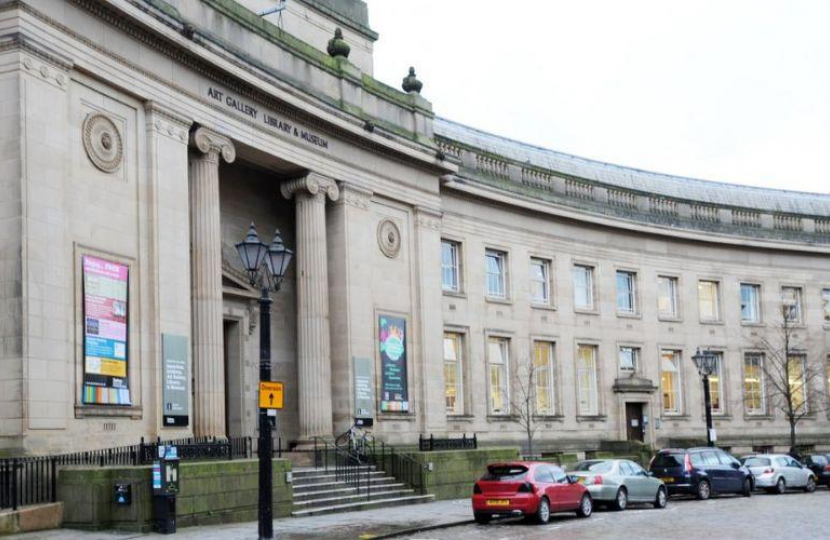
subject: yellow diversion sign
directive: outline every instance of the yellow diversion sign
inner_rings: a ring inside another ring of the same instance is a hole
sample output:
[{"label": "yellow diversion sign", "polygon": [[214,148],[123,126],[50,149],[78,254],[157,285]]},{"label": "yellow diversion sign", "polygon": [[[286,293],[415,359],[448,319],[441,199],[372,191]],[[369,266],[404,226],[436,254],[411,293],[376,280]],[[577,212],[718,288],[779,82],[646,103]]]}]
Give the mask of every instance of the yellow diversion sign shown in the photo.
[{"label": "yellow diversion sign", "polygon": [[259,406],[263,409],[282,409],[284,394],[282,382],[260,382],[259,391]]}]

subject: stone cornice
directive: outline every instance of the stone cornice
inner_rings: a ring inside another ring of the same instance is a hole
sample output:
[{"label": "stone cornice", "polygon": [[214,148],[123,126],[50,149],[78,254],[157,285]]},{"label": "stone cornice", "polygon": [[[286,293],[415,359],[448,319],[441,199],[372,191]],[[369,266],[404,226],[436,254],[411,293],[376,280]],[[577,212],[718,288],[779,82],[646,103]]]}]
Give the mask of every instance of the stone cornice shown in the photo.
[{"label": "stone cornice", "polygon": [[174,123],[180,127],[187,129],[193,124],[193,120],[185,116],[170,108],[155,101],[149,101],[144,104],[145,111],[162,117],[169,121]]},{"label": "stone cornice", "polygon": [[227,163],[234,163],[236,155],[235,148],[231,140],[208,129],[203,127],[199,127],[191,133],[191,143],[200,151],[205,154],[211,155],[215,154],[217,159],[220,154]]},{"label": "stone cornice", "polygon": [[323,193],[333,202],[338,200],[340,196],[340,189],[335,181],[322,175],[315,173],[309,173],[307,176],[288,181],[282,183],[280,187],[281,194],[287,199],[293,198],[294,194],[298,192],[306,192],[312,195]]}]

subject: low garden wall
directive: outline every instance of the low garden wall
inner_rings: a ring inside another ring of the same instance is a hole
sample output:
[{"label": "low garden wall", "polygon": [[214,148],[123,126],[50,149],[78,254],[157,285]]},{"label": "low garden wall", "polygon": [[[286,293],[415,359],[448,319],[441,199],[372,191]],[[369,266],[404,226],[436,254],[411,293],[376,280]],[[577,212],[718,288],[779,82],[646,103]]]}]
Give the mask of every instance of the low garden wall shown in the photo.
[{"label": "low garden wall", "polygon": [[413,452],[408,454],[424,466],[424,484],[426,493],[435,495],[436,500],[467,498],[471,496],[474,483],[486,472],[486,466],[491,463],[519,459],[519,449],[515,447],[494,447],[469,450],[433,451],[425,452]]},{"label": "low garden wall", "polygon": [[[65,506],[63,527],[92,530],[111,529],[128,531],[149,532],[153,527],[151,477],[151,466],[130,467],[68,467],[59,469],[57,497]],[[177,497],[177,526],[182,527],[257,520],[258,498],[258,460],[235,460],[179,464],[180,492]],[[293,498],[292,487],[286,480],[286,473],[292,470],[288,460],[279,459],[273,461],[273,510],[275,518],[290,516]],[[115,483],[131,484],[132,504],[124,506],[115,503]]]}]

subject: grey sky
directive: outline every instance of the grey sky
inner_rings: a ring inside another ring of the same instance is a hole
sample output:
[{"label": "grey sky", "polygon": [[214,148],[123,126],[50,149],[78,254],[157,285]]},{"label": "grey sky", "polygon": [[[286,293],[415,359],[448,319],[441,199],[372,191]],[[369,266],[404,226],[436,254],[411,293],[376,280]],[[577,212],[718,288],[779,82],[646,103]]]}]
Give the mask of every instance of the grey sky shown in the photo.
[{"label": "grey sky", "polygon": [[441,116],[529,143],[589,158],[666,173],[761,186],[830,193],[830,0],[547,0],[368,0],[371,26],[381,34],[375,53],[375,76],[397,88],[409,65],[414,65],[424,85],[423,94]]}]

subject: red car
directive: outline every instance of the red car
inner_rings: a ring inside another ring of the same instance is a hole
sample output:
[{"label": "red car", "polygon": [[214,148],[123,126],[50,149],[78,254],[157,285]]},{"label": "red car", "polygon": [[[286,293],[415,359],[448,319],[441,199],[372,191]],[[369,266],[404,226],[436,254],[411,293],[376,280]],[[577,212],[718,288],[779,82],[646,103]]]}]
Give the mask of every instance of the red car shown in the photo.
[{"label": "red car", "polygon": [[474,516],[477,523],[486,524],[495,516],[522,515],[526,517],[534,517],[536,521],[543,524],[549,521],[551,513],[575,511],[579,517],[589,517],[593,509],[593,501],[587,488],[565,473],[560,467],[542,462],[511,462],[492,464],[487,467],[488,471],[475,485],[472,500]]}]

